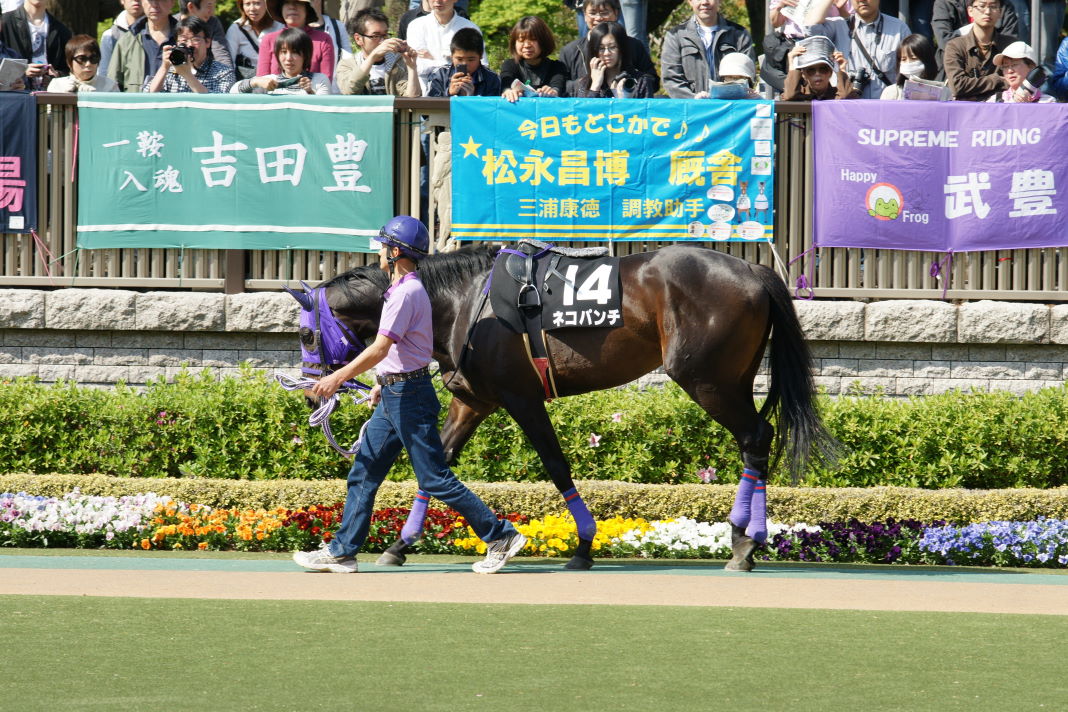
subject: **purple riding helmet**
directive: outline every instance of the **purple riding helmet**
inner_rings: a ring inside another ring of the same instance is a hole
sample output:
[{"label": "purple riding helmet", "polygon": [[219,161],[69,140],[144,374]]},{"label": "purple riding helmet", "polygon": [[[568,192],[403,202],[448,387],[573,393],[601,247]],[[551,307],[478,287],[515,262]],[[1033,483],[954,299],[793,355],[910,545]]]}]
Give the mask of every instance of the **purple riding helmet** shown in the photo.
[{"label": "purple riding helmet", "polygon": [[[413,217],[405,215],[399,215],[390,220],[386,225],[381,228],[379,235],[379,241],[385,245],[399,248],[403,255],[417,262],[428,256],[429,252],[430,239],[427,227],[420,221]],[[395,260],[389,259],[391,264]]]}]

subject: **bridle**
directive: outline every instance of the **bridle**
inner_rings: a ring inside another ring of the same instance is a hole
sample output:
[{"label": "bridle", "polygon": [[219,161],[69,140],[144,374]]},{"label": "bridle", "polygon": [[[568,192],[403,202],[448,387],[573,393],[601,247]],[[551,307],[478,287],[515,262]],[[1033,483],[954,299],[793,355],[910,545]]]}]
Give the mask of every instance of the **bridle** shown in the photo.
[{"label": "bridle", "polygon": [[[306,390],[314,387],[318,379],[349,363],[366,348],[364,342],[334,316],[326,298],[326,287],[313,288],[301,281],[304,292],[299,292],[286,286],[282,288],[292,295],[302,307],[299,335],[302,354],[301,379],[276,370],[274,377],[285,390]],[[364,431],[362,426],[360,435],[350,448],[345,449],[336,442],[330,427],[330,417],[339,404],[342,393],[349,394],[357,405],[369,399],[371,386],[355,379],[348,379],[330,398],[322,399],[320,405],[309,415],[309,426],[322,428],[328,443],[341,454],[352,457],[357,450]],[[358,395],[361,390],[367,393],[362,397]]]}]

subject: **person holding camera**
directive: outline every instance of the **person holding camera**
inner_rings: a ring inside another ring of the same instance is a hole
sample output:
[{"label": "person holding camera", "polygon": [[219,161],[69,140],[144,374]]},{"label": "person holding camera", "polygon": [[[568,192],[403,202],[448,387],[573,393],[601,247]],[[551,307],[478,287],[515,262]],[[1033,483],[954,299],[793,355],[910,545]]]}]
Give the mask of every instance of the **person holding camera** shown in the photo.
[{"label": "person holding camera", "polygon": [[[577,84],[581,78],[587,76],[592,57],[588,54],[589,44],[589,32],[562,47],[559,57],[568,70],[569,78],[566,84],[566,95],[572,97],[577,96]],[[654,94],[660,88],[660,78],[644,43],[627,34],[627,41],[620,45],[631,60],[637,73],[646,75],[646,81]],[[619,22],[621,11],[620,0],[585,0],[582,7],[583,16],[591,31],[601,24],[608,22]]]},{"label": "person holding camera", "polygon": [[606,22],[598,25],[589,32],[587,51],[590,57],[589,73],[577,82],[574,96],[582,98],[652,98],[654,90],[647,74],[636,71],[629,51],[628,36],[622,26],[615,22]]},{"label": "person holding camera", "polygon": [[970,0],[968,11],[972,22],[968,32],[947,42],[944,54],[944,67],[947,83],[955,99],[961,101],[986,101],[1006,88],[1005,78],[999,74],[993,60],[995,56],[1002,53],[1016,41],[1015,37],[996,32],[996,24],[1002,11],[1000,0]]},{"label": "person holding camera", "polygon": [[807,34],[827,37],[845,58],[853,87],[860,92],[860,99],[879,99],[884,88],[895,83],[897,76],[897,58],[900,44],[911,32],[906,24],[896,17],[880,12],[880,0],[854,0],[854,14],[846,18],[825,16],[833,0],[817,0],[806,15],[805,21]]},{"label": "person holding camera", "polygon": [[[847,62],[842,52],[836,50],[833,44],[826,37],[814,36],[799,41],[790,51],[787,58],[789,69],[785,81],[781,101],[805,101],[854,99],[859,97],[859,93],[853,86],[847,71]],[[836,72],[836,86],[831,84],[830,80],[832,72]]]},{"label": "person holding camera", "polygon": [[710,83],[722,80],[717,70],[724,56],[734,53],[741,53],[755,61],[752,38],[746,29],[719,14],[719,0],[688,0],[694,15],[685,22],[670,29],[664,38],[661,60],[661,75],[664,86],[670,98],[706,98]]},{"label": "person holding camera", "polygon": [[337,68],[336,79],[340,93],[347,95],[388,95],[414,97],[421,96],[416,60],[416,53],[404,40],[390,37],[388,18],[381,11],[374,9],[362,10],[347,22],[347,29],[359,50],[353,57],[342,59]]},{"label": "person holding camera", "polygon": [[1006,83],[1006,89],[988,99],[989,102],[1010,103],[1048,103],[1056,101],[1054,97],[1043,94],[1040,89],[1046,79],[1045,70],[1039,65],[1037,54],[1026,42],[1018,41],[1011,44],[1001,53],[994,57],[993,62],[998,68]]},{"label": "person holding camera", "polygon": [[305,94],[326,95],[336,93],[331,80],[325,74],[310,71],[310,61],[313,51],[313,45],[307,33],[298,28],[287,28],[280,33],[274,42],[274,51],[281,70],[277,75],[265,75],[243,79],[235,83],[230,89],[230,93],[247,93],[281,95],[301,95]]},{"label": "person holding camera", "polygon": [[229,27],[226,34],[226,40],[231,54],[234,59],[235,70],[239,78],[250,78],[256,75],[260,42],[267,34],[281,31],[285,26],[273,18],[268,11],[266,0],[239,0],[240,18]]},{"label": "person holding camera", "polygon": [[481,63],[484,50],[484,43],[481,33],[473,28],[462,28],[454,34],[450,44],[451,65],[437,68],[430,74],[426,96],[431,97],[448,97],[479,96],[498,97],[502,95],[500,76]]},{"label": "person holding camera", "polygon": [[166,44],[161,48],[162,62],[159,68],[151,78],[146,78],[142,91],[153,93],[228,93],[235,80],[233,69],[210,57],[211,41],[207,24],[197,16],[189,16],[179,21],[176,35],[177,45]]}]

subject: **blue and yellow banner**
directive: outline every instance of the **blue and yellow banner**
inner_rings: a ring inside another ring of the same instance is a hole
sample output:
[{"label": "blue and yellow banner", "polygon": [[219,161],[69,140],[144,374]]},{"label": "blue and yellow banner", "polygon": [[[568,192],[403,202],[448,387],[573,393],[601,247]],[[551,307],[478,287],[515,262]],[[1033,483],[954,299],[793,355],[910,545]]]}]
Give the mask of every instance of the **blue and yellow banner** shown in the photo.
[{"label": "blue and yellow banner", "polygon": [[304,249],[372,251],[371,240],[393,215],[393,97],[287,96],[164,94],[79,94],[80,117],[78,246],[83,248],[172,247],[224,249]]},{"label": "blue and yellow banner", "polygon": [[772,241],[775,104],[769,101],[589,99],[522,99],[514,104],[495,98],[465,98],[451,102],[453,169],[453,237],[459,240],[516,240],[527,237],[550,241]]}]

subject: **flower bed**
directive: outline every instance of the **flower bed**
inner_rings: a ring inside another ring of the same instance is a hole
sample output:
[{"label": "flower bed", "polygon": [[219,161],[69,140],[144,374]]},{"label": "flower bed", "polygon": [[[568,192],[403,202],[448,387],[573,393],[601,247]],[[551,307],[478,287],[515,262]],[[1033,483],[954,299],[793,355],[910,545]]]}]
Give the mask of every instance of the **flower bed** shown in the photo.
[{"label": "flower bed", "polygon": [[[315,548],[321,540],[330,540],[339,525],[343,504],[292,509],[220,509],[180,502],[153,493],[121,497],[87,496],[76,490],[60,498],[0,493],[0,546],[198,550],[287,551]],[[769,525],[769,543],[756,554],[758,559],[774,561],[851,562],[901,564],[1055,567],[1068,566],[1068,520],[1042,519],[1026,522],[989,522],[959,526],[913,520],[868,522],[852,521]],[[720,559],[730,558],[730,527],[725,523],[708,523],[686,518],[652,521],[639,518],[617,517],[599,522],[593,549],[596,556],[605,558]],[[564,557],[572,555],[579,542],[571,515],[551,515],[536,520],[514,513],[505,515],[529,538],[523,556]],[[484,554],[485,547],[456,512],[429,509],[423,538],[414,546],[415,553]],[[409,511],[405,508],[387,508],[374,512],[365,551],[381,552],[398,537]]]}]

